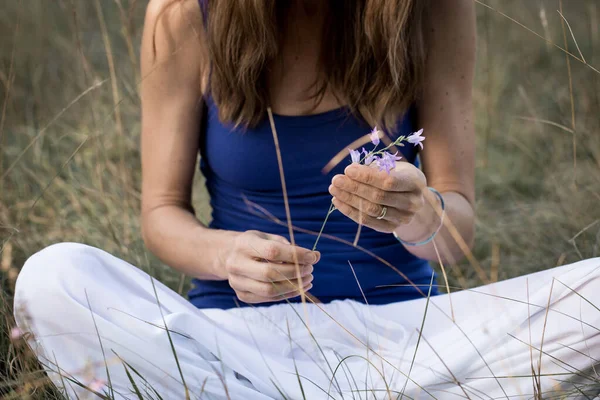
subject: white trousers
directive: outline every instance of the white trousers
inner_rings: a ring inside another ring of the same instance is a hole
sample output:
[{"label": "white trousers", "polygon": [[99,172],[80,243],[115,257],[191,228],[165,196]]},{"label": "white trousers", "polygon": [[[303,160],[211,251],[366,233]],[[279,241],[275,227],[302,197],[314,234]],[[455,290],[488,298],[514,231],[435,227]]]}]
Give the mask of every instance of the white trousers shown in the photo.
[{"label": "white trousers", "polygon": [[186,399],[186,390],[190,399],[370,399],[374,398],[439,399],[512,399],[555,398],[568,393],[567,398],[594,398],[598,393],[600,344],[600,259],[592,259],[453,294],[384,305],[370,306],[352,301],[336,301],[329,304],[300,304],[226,310],[212,309],[198,310],[186,300],[139,269],[103,251],[80,244],[64,243],[47,248],[29,258],[17,281],[15,307],[19,327],[32,333],[31,345],[56,385],[72,398],[97,398],[75,382],[120,399]]}]

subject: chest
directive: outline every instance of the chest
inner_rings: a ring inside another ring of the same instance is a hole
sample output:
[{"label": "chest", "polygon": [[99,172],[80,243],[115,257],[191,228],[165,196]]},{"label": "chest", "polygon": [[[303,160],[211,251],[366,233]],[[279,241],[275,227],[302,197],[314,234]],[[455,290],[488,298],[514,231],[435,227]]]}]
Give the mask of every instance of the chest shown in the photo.
[{"label": "chest", "polygon": [[318,93],[321,83],[321,73],[316,63],[310,56],[302,57],[295,55],[288,57],[296,61],[283,62],[281,66],[272,70],[268,78],[268,89],[273,111],[280,115],[298,116],[323,113],[338,108],[343,105],[333,93],[330,88],[326,88],[322,94]]},{"label": "chest", "polygon": [[277,57],[268,68],[267,80],[270,99],[274,112],[281,115],[302,115],[323,113],[342,106],[339,97],[334,95],[330,87],[326,87],[324,91],[320,93],[324,79],[324,70],[321,59],[321,53],[327,39],[323,37],[322,26],[324,22],[318,15],[306,15],[300,11],[289,16],[282,34],[282,40]]},{"label": "chest", "polygon": [[[347,154],[347,148],[352,142],[368,133],[371,129],[366,123],[350,114],[345,108],[341,107],[327,112],[303,116],[274,115],[288,192],[303,195],[312,192],[326,191],[333,176],[342,172],[350,162],[349,155],[326,175],[322,171],[326,164],[341,151]],[[281,193],[281,185],[276,150],[269,122],[266,117],[257,127],[251,129],[235,128],[221,123],[218,119],[216,107],[209,100],[207,120],[202,146],[205,151],[203,163],[205,175],[213,176],[221,181],[242,191],[271,192]],[[408,113],[399,123],[399,135],[408,134],[412,128],[412,117]],[[412,146],[406,146],[400,149],[407,160],[413,162],[416,155]]]}]

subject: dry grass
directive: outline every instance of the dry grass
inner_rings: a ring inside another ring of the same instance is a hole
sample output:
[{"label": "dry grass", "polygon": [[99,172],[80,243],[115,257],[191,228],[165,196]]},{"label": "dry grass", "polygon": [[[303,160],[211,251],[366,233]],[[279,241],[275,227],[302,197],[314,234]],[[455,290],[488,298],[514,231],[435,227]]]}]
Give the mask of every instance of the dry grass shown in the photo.
[{"label": "dry grass", "polygon": [[[5,332],[11,327],[10,296],[14,279],[27,256],[48,245],[60,241],[77,241],[100,247],[143,268],[176,289],[181,278],[148,254],[139,235],[139,112],[137,52],[145,2],[133,0],[111,0],[91,2],[82,0],[16,0],[4,3],[0,15],[0,226],[2,298],[3,317],[0,323],[0,374],[6,375],[5,383],[0,383],[0,394],[12,392],[14,397],[35,391],[34,398],[50,398],[51,394],[23,385],[22,380],[38,367],[26,357],[16,356],[25,350],[10,343]],[[500,14],[507,14],[548,40],[585,59],[588,64],[600,69],[600,4],[593,0],[563,3],[564,28],[557,1],[486,0],[497,12],[478,4],[479,51],[475,91],[477,139],[477,239],[473,254],[492,280],[515,276],[598,255],[600,248],[600,74]],[[482,284],[467,262],[448,268],[450,286],[464,287]],[[199,176],[194,202],[202,220],[210,218],[206,195]]]}]

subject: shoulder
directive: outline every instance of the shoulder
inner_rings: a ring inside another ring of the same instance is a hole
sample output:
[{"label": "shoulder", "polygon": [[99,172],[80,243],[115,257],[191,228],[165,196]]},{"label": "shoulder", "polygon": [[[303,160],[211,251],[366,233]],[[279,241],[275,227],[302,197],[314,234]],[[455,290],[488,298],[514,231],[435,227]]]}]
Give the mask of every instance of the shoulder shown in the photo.
[{"label": "shoulder", "polygon": [[475,25],[475,8],[473,0],[437,0],[434,2],[429,2],[424,14],[424,34],[429,46],[440,44],[445,45],[449,42],[458,40],[468,47],[470,46],[474,47],[476,34]]},{"label": "shoulder", "polygon": [[472,0],[437,0],[433,1],[427,1],[425,4],[425,14],[431,16],[438,18],[444,19],[444,16],[451,18],[458,16],[464,18],[466,13],[474,13],[475,7],[475,2]]},{"label": "shoulder", "polygon": [[149,46],[151,43],[152,51],[155,51],[157,56],[171,56],[183,46],[185,46],[191,42],[194,44],[189,47],[200,48],[203,36],[203,26],[201,9],[198,0],[150,0],[147,6],[144,24],[144,39]]},{"label": "shoulder", "polygon": [[208,58],[205,49],[202,16],[198,0],[151,0],[147,6],[141,50],[141,64],[144,81],[151,75],[155,76],[157,81],[162,87],[166,86],[165,82],[170,82],[171,90],[175,91],[179,88],[185,89],[185,86],[201,88],[206,84],[203,72],[208,70],[207,65]]},{"label": "shoulder", "polygon": [[150,0],[146,9],[146,22],[151,21],[157,21],[162,18],[162,21],[167,23],[176,28],[183,23],[193,23],[194,20],[202,21],[200,4],[200,0]]},{"label": "shoulder", "polygon": [[[427,8],[425,13],[423,29],[428,62],[426,70],[429,75],[443,76],[452,75],[464,78],[466,74],[471,74],[474,67],[476,55],[476,24],[475,9],[473,0],[436,0],[435,3],[431,2]],[[456,74],[457,70],[462,73]]]}]

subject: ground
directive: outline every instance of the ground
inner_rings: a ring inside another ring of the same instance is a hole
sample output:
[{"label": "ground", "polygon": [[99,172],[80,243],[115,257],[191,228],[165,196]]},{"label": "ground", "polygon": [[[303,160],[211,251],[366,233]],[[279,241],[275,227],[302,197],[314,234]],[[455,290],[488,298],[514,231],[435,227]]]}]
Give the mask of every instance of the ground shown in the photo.
[{"label": "ground", "polygon": [[[145,269],[181,292],[188,283],[149,254],[141,241],[138,218],[140,181],[138,141],[140,129],[138,83],[138,51],[145,1],[127,0],[61,0],[55,1],[23,0],[6,2],[0,13],[0,227],[2,298],[3,317],[0,323],[0,375],[7,377],[0,384],[0,393],[13,393],[7,398],[24,398],[26,392],[43,399],[52,395],[36,387],[35,367],[20,344],[11,342],[7,334],[13,325],[10,307],[13,282],[27,256],[50,244],[61,241],[78,241],[100,247]],[[561,18],[559,1],[476,0],[478,20],[478,51],[475,90],[477,145],[477,221],[476,242],[472,255],[456,265],[445,265],[451,290],[520,275],[598,255],[600,243],[600,71],[600,2],[592,0],[565,1]],[[193,200],[203,222],[211,217],[200,175]]]}]

